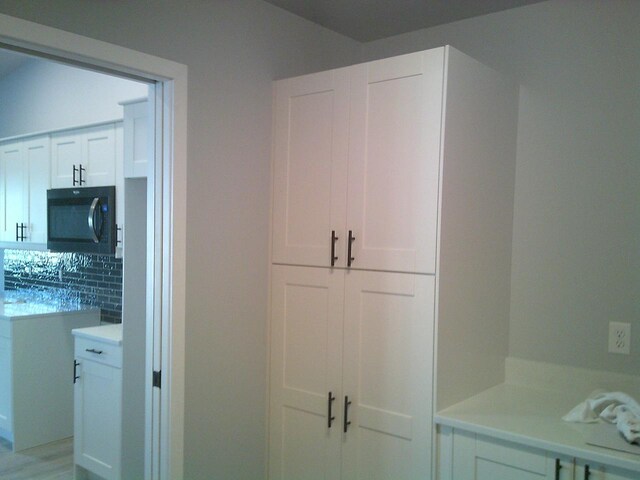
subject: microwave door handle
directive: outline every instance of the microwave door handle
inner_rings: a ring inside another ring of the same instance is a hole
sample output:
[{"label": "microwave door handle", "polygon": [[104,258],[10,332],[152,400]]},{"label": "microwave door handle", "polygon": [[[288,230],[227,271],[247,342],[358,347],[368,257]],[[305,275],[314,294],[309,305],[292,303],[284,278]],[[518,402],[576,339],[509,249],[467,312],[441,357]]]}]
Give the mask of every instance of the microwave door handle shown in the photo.
[{"label": "microwave door handle", "polygon": [[88,217],[88,225],[91,231],[93,238],[94,243],[99,243],[99,239],[96,231],[95,224],[95,214],[96,208],[99,203],[99,198],[97,197],[93,199],[93,200],[89,210]]}]

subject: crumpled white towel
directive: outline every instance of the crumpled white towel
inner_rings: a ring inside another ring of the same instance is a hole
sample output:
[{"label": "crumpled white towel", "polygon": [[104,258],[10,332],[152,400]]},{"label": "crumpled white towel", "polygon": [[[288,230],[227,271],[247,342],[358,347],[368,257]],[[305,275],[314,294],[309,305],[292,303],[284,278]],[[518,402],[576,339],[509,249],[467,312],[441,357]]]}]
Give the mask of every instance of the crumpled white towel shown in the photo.
[{"label": "crumpled white towel", "polygon": [[593,392],[586,400],[575,407],[568,413],[561,418],[565,421],[570,422],[592,423],[602,419],[608,422],[616,425],[618,429],[629,443],[640,443],[640,404],[634,399],[628,395],[622,392],[606,392],[599,390]]}]

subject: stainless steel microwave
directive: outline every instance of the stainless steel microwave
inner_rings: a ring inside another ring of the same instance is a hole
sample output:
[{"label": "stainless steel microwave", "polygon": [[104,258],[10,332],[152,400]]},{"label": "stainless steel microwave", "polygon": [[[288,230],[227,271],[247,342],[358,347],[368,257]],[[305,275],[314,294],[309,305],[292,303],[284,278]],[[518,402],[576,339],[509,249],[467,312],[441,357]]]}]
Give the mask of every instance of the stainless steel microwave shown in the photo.
[{"label": "stainless steel microwave", "polygon": [[104,187],[90,187],[53,189],[47,190],[47,248],[52,251],[63,252],[76,252],[110,254],[115,254],[116,245],[115,186],[106,186]]}]

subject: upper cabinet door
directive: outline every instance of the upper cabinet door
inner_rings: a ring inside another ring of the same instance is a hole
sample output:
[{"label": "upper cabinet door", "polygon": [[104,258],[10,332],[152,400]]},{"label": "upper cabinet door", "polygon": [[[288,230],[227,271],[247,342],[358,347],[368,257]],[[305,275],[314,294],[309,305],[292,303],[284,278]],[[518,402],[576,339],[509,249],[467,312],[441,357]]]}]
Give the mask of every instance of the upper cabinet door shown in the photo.
[{"label": "upper cabinet door", "polygon": [[27,169],[28,179],[28,220],[29,224],[27,232],[27,242],[43,244],[47,242],[47,191],[50,187],[50,142],[48,134],[47,136],[36,137],[24,142],[24,152]]},{"label": "upper cabinet door", "polygon": [[52,164],[51,183],[53,188],[67,188],[77,186],[106,186],[115,185],[116,176],[115,174],[116,154],[115,129],[114,123],[75,130],[52,135],[51,140],[51,154]]},{"label": "upper cabinet door", "polygon": [[348,134],[349,107],[348,102],[349,79],[347,68],[279,81],[275,85],[275,110],[273,180],[273,262],[317,266],[331,266],[332,230],[338,238],[335,243],[336,266],[345,262],[345,231]]},{"label": "upper cabinet door", "polygon": [[83,154],[83,167],[87,170],[83,175],[83,180],[86,173],[86,183],[82,186],[106,186],[115,185],[116,175],[115,176],[116,153],[115,130],[114,124],[94,127],[83,129],[83,138],[82,142]]},{"label": "upper cabinet door", "polygon": [[352,243],[352,268],[429,273],[435,273],[437,211],[444,68],[444,48],[367,63],[351,68],[349,168],[347,228],[355,238]]},{"label": "upper cabinet door", "polygon": [[78,174],[74,169],[78,169],[82,159],[81,135],[76,131],[53,134],[51,137],[51,184],[53,188],[65,188],[77,186]]},{"label": "upper cabinet door", "polygon": [[24,149],[21,141],[16,141],[3,144],[0,148],[0,180],[2,183],[2,203],[0,240],[10,242],[17,242],[17,224],[27,224],[25,193],[27,187],[26,182],[26,171],[24,161]]}]

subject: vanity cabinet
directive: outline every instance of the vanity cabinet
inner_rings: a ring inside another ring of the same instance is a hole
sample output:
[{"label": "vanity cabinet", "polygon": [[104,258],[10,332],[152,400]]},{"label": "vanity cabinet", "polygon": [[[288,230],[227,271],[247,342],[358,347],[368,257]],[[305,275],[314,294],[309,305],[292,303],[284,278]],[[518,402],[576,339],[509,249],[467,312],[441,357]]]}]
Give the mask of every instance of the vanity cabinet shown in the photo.
[{"label": "vanity cabinet", "polygon": [[463,330],[479,331],[465,355],[453,354],[460,337],[442,340],[443,365],[465,370],[461,376],[442,375],[443,391],[450,377],[465,382],[498,370],[476,346],[488,341],[495,350],[498,329],[507,329],[509,264],[515,166],[515,127],[517,123],[517,88],[494,72],[452,48],[445,47],[274,82],[274,124],[270,339],[269,479],[274,480],[324,479],[365,480],[409,480],[432,478],[434,374],[436,324],[442,321],[444,334]]},{"label": "vanity cabinet", "polygon": [[50,140],[48,135],[3,142],[0,146],[0,209],[2,213],[0,223],[0,242],[14,242],[18,245],[29,244],[45,244],[47,232],[46,203],[46,191],[49,187],[50,155]]},{"label": "vanity cabinet", "polygon": [[74,389],[74,458],[76,479],[89,478],[88,472],[92,472],[107,480],[117,480],[121,478],[122,438],[122,325],[108,325],[97,327],[72,330],[75,337]]}]

